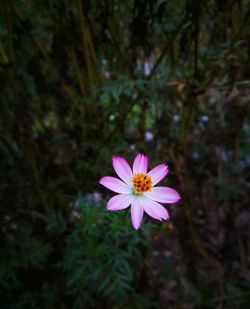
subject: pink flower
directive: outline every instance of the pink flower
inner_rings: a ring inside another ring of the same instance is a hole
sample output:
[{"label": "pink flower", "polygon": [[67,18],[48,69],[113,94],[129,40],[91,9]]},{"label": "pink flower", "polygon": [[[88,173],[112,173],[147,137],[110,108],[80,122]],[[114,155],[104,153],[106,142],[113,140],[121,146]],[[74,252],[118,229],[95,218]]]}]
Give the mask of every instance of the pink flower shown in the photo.
[{"label": "pink flower", "polygon": [[113,191],[119,194],[114,196],[108,201],[107,209],[111,211],[120,210],[127,208],[131,205],[131,218],[133,226],[136,230],[140,227],[143,217],[144,211],[153,218],[161,221],[169,219],[169,215],[167,211],[160,203],[175,203],[180,199],[180,195],[172,188],[160,186],[155,187],[155,185],[161,181],[168,173],[168,169],[167,165],[163,164],[158,165],[150,171],[148,173],[148,158],[142,154],[138,154],[134,161],[132,171],[126,160],[120,157],[114,157],[112,158],[114,170],[121,179],[109,176],[106,176],[100,179],[99,183],[112,191]]}]

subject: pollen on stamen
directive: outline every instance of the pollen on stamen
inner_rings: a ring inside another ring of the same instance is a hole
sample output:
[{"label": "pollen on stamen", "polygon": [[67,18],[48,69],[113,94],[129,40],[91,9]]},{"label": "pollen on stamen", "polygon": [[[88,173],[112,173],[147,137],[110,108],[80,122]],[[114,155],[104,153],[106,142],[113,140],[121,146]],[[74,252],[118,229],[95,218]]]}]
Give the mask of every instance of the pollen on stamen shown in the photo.
[{"label": "pollen on stamen", "polygon": [[135,191],[135,193],[140,193],[138,194],[145,192],[149,190],[153,187],[153,183],[151,178],[149,175],[141,173],[136,173],[138,174],[134,174],[134,176],[131,180],[132,183]]}]

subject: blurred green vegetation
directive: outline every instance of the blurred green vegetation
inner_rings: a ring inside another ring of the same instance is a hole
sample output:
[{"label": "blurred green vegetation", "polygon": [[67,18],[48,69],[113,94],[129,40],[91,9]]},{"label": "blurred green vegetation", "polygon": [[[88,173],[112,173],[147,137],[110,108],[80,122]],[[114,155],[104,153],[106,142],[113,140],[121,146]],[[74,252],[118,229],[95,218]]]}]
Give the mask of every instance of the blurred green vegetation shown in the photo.
[{"label": "blurred green vegetation", "polygon": [[[250,2],[246,0],[180,0],[174,1],[154,0],[71,0],[0,0],[0,169],[1,173],[0,194],[1,211],[0,308],[237,308],[250,308],[250,231],[249,227],[250,135],[249,114],[250,72]],[[165,162],[171,167],[167,183],[181,193],[182,199],[178,205],[170,206],[171,223],[158,223],[145,218],[141,229],[137,232],[132,229],[128,211],[107,213],[105,204],[110,195],[98,185],[99,177],[112,174],[111,155],[124,155],[131,163],[135,154],[140,151],[149,155],[151,165]]]}]

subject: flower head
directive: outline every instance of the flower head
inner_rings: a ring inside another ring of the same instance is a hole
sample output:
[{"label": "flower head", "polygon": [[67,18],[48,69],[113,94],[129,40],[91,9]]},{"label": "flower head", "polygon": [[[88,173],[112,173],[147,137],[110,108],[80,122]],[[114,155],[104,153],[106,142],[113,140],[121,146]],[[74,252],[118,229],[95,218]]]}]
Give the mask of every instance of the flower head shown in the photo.
[{"label": "flower head", "polygon": [[114,169],[120,179],[110,176],[106,176],[100,179],[99,183],[114,192],[119,194],[114,196],[108,201],[107,209],[111,211],[120,210],[127,208],[131,205],[131,218],[133,227],[137,230],[140,226],[143,218],[144,211],[153,218],[161,221],[169,219],[169,215],[167,211],[160,203],[175,203],[180,199],[180,195],[172,188],[160,186],[155,187],[155,185],[161,181],[168,173],[168,169],[167,165],[163,164],[158,165],[148,172],[148,158],[142,154],[138,154],[134,161],[132,170],[126,160],[120,157],[113,157],[112,160]]}]

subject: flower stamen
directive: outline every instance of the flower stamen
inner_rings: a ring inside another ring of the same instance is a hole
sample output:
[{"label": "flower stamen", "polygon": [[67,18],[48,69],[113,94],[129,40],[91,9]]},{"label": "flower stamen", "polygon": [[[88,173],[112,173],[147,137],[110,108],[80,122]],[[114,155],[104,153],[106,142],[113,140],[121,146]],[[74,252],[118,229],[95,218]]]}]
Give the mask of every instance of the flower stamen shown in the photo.
[{"label": "flower stamen", "polygon": [[135,191],[135,193],[140,194],[149,190],[152,189],[153,185],[153,183],[151,178],[149,175],[141,173],[136,173],[131,180],[132,183]]}]

